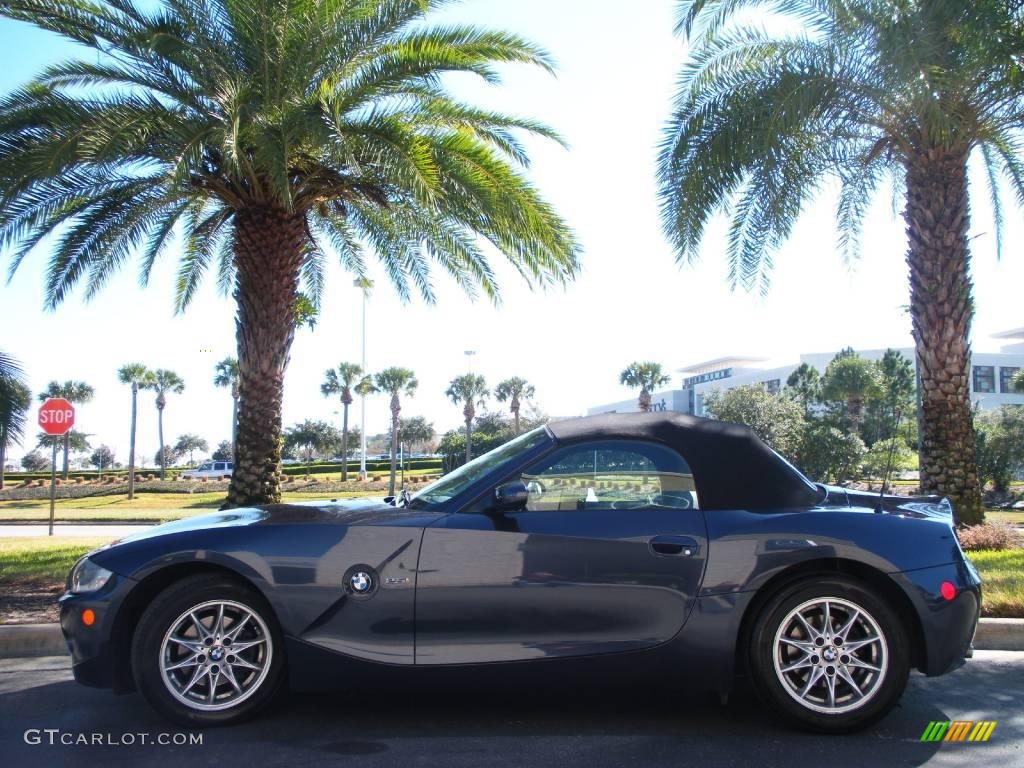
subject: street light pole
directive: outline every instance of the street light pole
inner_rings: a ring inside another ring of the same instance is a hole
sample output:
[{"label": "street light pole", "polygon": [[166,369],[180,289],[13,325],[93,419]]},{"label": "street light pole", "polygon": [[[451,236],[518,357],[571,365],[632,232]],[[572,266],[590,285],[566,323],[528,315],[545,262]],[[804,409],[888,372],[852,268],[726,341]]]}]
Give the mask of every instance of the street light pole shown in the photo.
[{"label": "street light pole", "polygon": [[[365,375],[369,375],[367,370],[366,347],[366,307],[368,295],[373,283],[367,277],[354,280],[354,286],[361,289],[362,293],[362,337],[361,366]],[[360,466],[359,478],[364,481],[367,477],[366,460],[366,431],[365,426],[366,404],[366,392],[360,392],[361,405],[360,426],[361,447]]]},{"label": "street light pole", "polygon": [[475,350],[465,350],[464,354],[467,358],[467,370],[470,374],[472,371],[472,357],[477,354]]}]

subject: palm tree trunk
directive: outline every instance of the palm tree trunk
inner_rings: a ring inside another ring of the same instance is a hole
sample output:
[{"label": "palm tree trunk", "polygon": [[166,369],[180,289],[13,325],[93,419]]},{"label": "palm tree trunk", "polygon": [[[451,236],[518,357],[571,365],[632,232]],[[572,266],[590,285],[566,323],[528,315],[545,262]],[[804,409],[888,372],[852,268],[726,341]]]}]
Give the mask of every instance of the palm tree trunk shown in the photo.
[{"label": "palm tree trunk", "polygon": [[234,261],[237,272],[235,295],[237,303],[236,332],[238,346],[239,394],[234,466],[225,507],[279,502],[281,498],[281,449],[283,385],[294,333],[295,301],[298,284],[305,227],[302,217],[277,209],[242,210],[235,215]]},{"label": "palm tree trunk", "polygon": [[68,481],[69,463],[70,431],[63,435],[63,454],[62,477],[64,481]]},{"label": "palm tree trunk", "polygon": [[643,387],[639,396],[638,403],[641,412],[647,412],[650,410],[651,402],[651,397],[649,392],[646,387]]},{"label": "palm tree trunk", "polygon": [[520,433],[520,403],[518,397],[514,396],[511,403],[511,408],[514,418],[514,432],[517,437]]},{"label": "palm tree trunk", "polygon": [[348,404],[343,404],[343,418],[342,441],[342,465],[341,478],[342,482],[347,482],[347,468],[348,454],[347,450],[348,438]]},{"label": "palm tree trunk", "polygon": [[390,469],[389,495],[394,495],[395,493],[397,446],[398,442],[398,435],[400,424],[400,402],[397,394],[393,394],[391,402],[392,421],[391,434]]},{"label": "palm tree trunk", "polygon": [[232,460],[234,460],[237,452],[237,433],[238,411],[238,402],[239,398],[238,389],[238,384],[234,383],[232,386],[233,410],[232,417]]},{"label": "palm tree trunk", "polygon": [[472,455],[471,445],[472,439],[472,419],[466,419],[466,443],[465,462],[467,463],[471,461]]},{"label": "palm tree trunk", "polygon": [[158,436],[160,448],[160,479],[163,480],[165,475],[166,461],[166,453],[164,445],[163,426],[162,418],[163,416],[163,408],[158,407]]},{"label": "palm tree trunk", "polygon": [[4,475],[6,456],[6,435],[0,441],[0,490],[3,490],[4,486]]},{"label": "palm tree trunk", "polygon": [[926,493],[937,493],[950,498],[958,523],[977,524],[984,519],[977,469],[969,388],[970,345],[968,340],[973,310],[969,272],[967,162],[968,149],[920,149],[906,161],[907,205],[904,215],[909,239],[908,262],[911,288],[911,313],[921,387],[921,434],[919,451],[921,490]]},{"label": "palm tree trunk", "polygon": [[133,382],[132,389],[131,430],[130,435],[129,464],[128,491],[128,500],[134,499],[135,472],[135,448],[137,416],[137,401],[138,385]]}]

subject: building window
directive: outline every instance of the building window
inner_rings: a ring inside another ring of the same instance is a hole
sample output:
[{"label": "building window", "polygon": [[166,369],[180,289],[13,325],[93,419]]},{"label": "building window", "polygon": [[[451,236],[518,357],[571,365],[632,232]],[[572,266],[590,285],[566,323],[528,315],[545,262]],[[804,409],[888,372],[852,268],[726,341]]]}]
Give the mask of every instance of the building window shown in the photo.
[{"label": "building window", "polygon": [[973,389],[975,393],[991,393],[995,392],[995,371],[994,366],[973,366]]},{"label": "building window", "polygon": [[780,392],[781,386],[781,379],[773,379],[762,382],[762,383],[766,390],[770,394],[776,394]]},{"label": "building window", "polygon": [[1012,381],[1021,369],[1020,367],[1004,367],[1000,367],[1000,392],[1005,393],[1013,393]]}]

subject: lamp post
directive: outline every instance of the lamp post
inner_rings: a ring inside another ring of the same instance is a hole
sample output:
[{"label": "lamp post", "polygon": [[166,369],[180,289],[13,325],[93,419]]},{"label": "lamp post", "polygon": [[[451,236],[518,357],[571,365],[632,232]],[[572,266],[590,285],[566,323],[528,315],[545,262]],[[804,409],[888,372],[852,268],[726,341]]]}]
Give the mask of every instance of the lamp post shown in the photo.
[{"label": "lamp post", "polygon": [[[364,374],[368,376],[366,354],[366,306],[369,293],[373,286],[373,282],[367,278],[357,278],[354,282],[354,286],[360,289],[362,293],[362,337],[361,364]],[[367,476],[366,463],[366,431],[365,427],[366,399],[365,392],[360,392],[361,405],[360,424],[361,449],[359,478],[365,481]]]},{"label": "lamp post", "polygon": [[465,350],[464,354],[467,358],[467,372],[472,373],[472,357],[476,355],[476,350]]}]

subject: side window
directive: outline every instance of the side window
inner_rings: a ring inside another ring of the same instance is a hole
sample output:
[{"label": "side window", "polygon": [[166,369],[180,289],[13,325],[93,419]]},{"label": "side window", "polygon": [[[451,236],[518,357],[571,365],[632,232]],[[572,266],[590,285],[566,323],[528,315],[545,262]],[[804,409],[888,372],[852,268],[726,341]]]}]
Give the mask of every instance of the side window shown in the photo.
[{"label": "side window", "polygon": [[698,500],[693,476],[687,464],[678,453],[660,444],[634,441],[602,441],[569,446],[542,460],[522,473],[521,480],[528,488],[527,511],[594,509],[634,509],[652,507],[683,509],[698,509]]},{"label": "side window", "polygon": [[215,464],[214,469],[216,471],[224,470],[225,469],[225,465],[223,462],[219,462]]}]

